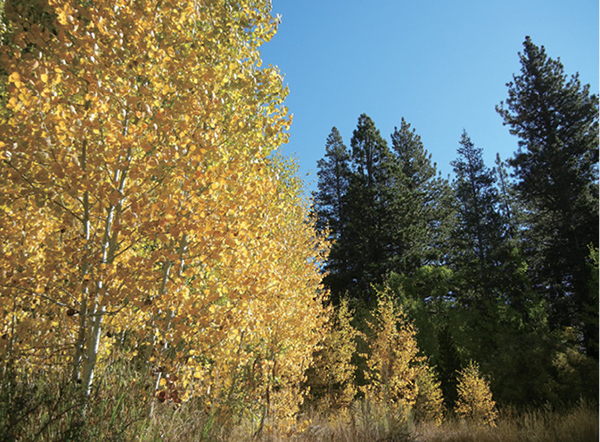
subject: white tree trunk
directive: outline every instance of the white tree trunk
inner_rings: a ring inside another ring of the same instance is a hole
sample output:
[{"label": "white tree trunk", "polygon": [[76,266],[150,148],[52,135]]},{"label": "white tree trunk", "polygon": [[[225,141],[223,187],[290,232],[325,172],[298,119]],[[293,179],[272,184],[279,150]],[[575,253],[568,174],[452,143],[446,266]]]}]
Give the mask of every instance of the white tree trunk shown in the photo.
[{"label": "white tree trunk", "polygon": [[90,330],[90,341],[88,345],[85,360],[83,366],[83,385],[86,397],[89,397],[91,390],[97,358],[102,327],[102,323],[106,310],[104,306],[103,306],[94,313]]}]

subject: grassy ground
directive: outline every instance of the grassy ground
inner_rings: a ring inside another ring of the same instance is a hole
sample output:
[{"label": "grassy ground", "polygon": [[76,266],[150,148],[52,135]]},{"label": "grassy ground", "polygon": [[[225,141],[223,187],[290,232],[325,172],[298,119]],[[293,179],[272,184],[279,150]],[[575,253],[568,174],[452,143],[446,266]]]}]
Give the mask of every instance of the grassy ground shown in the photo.
[{"label": "grassy ground", "polygon": [[520,413],[503,412],[495,428],[473,426],[464,422],[450,421],[439,427],[434,427],[424,424],[418,426],[415,440],[425,442],[568,442],[594,442],[599,441],[598,408],[582,404],[567,411],[536,410]]},{"label": "grassy ground", "polygon": [[[505,410],[501,412],[496,427],[491,428],[449,418],[441,427],[428,423],[399,422],[386,416],[368,405],[357,403],[353,410],[343,418],[327,419],[317,413],[307,414],[303,430],[293,435],[255,435],[255,427],[250,423],[243,423],[225,432],[213,431],[209,440],[218,440],[230,442],[256,441],[273,442],[418,442],[595,442],[599,440],[598,409],[596,405],[580,404],[567,410],[537,409],[524,412]],[[201,415],[192,416],[189,411],[180,410],[172,415],[161,424],[155,419],[154,427],[155,435],[162,434],[160,440],[173,442],[180,441],[200,441],[203,425]],[[168,428],[163,424],[168,422]]]},{"label": "grassy ground", "polygon": [[110,382],[99,381],[88,405],[84,407],[80,396],[71,391],[71,387],[57,379],[54,384],[42,383],[37,386],[6,388],[11,385],[4,383],[0,389],[0,442],[17,441],[99,441],[190,442],[211,441],[234,442],[254,441],[275,442],[479,442],[595,442],[599,440],[599,414],[597,405],[583,403],[567,409],[538,408],[527,411],[501,410],[496,427],[484,427],[449,418],[440,427],[426,422],[417,423],[404,419],[396,419],[376,407],[359,400],[346,415],[330,418],[315,412],[305,413],[292,433],[285,435],[260,432],[258,421],[243,420],[225,428],[190,402],[177,408],[171,403],[157,404],[151,418],[146,385],[132,376],[123,376],[123,366],[118,371],[122,376],[109,376]]}]

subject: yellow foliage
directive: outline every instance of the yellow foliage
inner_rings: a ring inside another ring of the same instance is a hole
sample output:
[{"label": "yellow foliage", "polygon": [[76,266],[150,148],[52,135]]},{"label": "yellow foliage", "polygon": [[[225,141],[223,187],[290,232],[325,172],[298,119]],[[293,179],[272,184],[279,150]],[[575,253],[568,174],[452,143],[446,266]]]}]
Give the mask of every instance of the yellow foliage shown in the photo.
[{"label": "yellow foliage", "polygon": [[290,165],[271,155],[286,139],[290,120],[283,102],[287,93],[276,67],[261,68],[259,46],[277,31],[268,0],[210,1],[99,1],[49,0],[33,6],[12,1],[5,7],[10,33],[0,51],[0,67],[11,76],[7,85],[7,110],[0,119],[3,148],[0,166],[0,309],[1,362],[32,372],[69,366],[73,376],[89,390],[95,373],[115,357],[135,358],[153,369],[155,385],[164,398],[204,398],[207,409],[218,416],[224,409],[259,414],[264,424],[289,427],[302,400],[301,386],[326,318],[319,270],[328,248],[316,234]]},{"label": "yellow foliage", "polygon": [[353,402],[357,392],[355,384],[355,378],[356,366],[351,362],[357,347],[356,338],[362,334],[351,325],[353,314],[348,305],[348,300],[344,298],[341,301],[334,314],[322,347],[315,357],[314,366],[309,377],[309,385],[311,389],[311,394],[317,404],[320,411],[326,413],[343,415]]},{"label": "yellow foliage", "polygon": [[374,402],[386,406],[397,418],[404,419],[416,402],[419,389],[417,381],[424,359],[418,355],[415,329],[408,321],[404,312],[394,304],[393,300],[388,293],[378,293],[378,303],[374,315],[374,322],[369,324],[373,337],[369,346],[370,352],[367,356],[367,369],[365,376],[368,383],[363,390],[367,399]]},{"label": "yellow foliage", "polygon": [[417,379],[418,393],[414,409],[414,413],[417,419],[426,422],[431,422],[438,426],[442,424],[443,420],[444,405],[441,387],[441,382],[437,380],[436,375],[433,369],[427,365],[423,365]]},{"label": "yellow foliage", "polygon": [[581,340],[580,334],[573,327],[566,327],[563,329],[557,330],[553,333],[559,343],[552,355],[551,363],[556,375],[553,379],[548,380],[547,387],[550,392],[553,401],[575,402],[598,389],[598,361],[593,358],[582,353],[580,344]]},{"label": "yellow foliage", "polygon": [[455,412],[459,417],[482,425],[495,426],[498,415],[489,385],[489,384],[480,374],[478,365],[472,361],[469,365],[458,373],[458,381],[457,390],[458,396],[456,404]]}]

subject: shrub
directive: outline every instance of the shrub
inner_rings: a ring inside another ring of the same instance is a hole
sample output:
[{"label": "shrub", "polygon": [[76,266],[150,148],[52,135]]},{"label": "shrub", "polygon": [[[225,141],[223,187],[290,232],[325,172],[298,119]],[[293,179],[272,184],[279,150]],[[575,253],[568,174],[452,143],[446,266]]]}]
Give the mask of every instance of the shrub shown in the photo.
[{"label": "shrub", "polygon": [[457,389],[458,397],[455,411],[458,417],[465,419],[477,424],[482,424],[494,427],[498,415],[488,382],[479,374],[479,366],[475,362],[471,361],[468,366],[459,372],[459,376]]},{"label": "shrub", "polygon": [[426,421],[431,422],[438,426],[442,424],[443,419],[444,401],[441,387],[441,383],[437,378],[435,371],[430,367],[424,364],[417,379],[418,394],[414,408],[414,415],[418,421]]},{"label": "shrub", "polygon": [[319,411],[330,414],[345,413],[355,398],[357,391],[355,384],[355,378],[356,366],[351,362],[356,350],[356,339],[361,333],[352,326],[353,312],[349,308],[347,299],[342,299],[340,304],[333,316],[333,320],[323,344],[323,348],[316,355],[313,368],[310,370],[308,383],[311,389],[311,398],[316,404]]},{"label": "shrub", "polygon": [[370,353],[367,357],[367,365],[368,369],[365,374],[368,384],[362,389],[367,400],[377,404],[383,405],[389,409],[391,415],[401,420],[405,420],[416,401],[418,390],[417,379],[424,359],[418,356],[418,350],[414,327],[408,321],[404,312],[396,306],[390,296],[385,293],[380,293],[377,307],[374,314],[374,322],[369,324],[373,337],[369,346]]}]

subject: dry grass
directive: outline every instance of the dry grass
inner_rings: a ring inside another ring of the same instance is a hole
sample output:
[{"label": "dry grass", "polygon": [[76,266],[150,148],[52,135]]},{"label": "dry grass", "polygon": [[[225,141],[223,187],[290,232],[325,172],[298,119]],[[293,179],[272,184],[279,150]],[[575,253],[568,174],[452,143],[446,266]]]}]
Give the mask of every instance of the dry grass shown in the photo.
[{"label": "dry grass", "polygon": [[414,434],[414,441],[441,442],[583,442],[598,441],[599,434],[598,425],[598,407],[585,404],[581,404],[567,411],[555,411],[547,409],[539,409],[518,413],[505,410],[501,415],[495,427],[477,426],[464,421],[456,420],[447,421],[440,428],[426,423],[418,425]]},{"label": "dry grass", "polygon": [[[382,410],[359,401],[347,416],[327,419],[319,415],[309,415],[310,423],[303,432],[291,436],[275,435],[266,435],[257,440],[270,442],[285,442],[289,441],[306,442],[595,442],[599,440],[598,406],[583,403],[566,411],[539,409],[519,413],[505,410],[501,414],[496,427],[479,426],[463,421],[451,419],[439,426],[427,423],[414,424],[409,421],[400,421],[391,417]],[[244,435],[242,431],[236,431],[222,440],[232,441],[256,440]]]},{"label": "dry grass", "polygon": [[439,442],[595,442],[599,439],[598,407],[581,404],[567,411],[558,411],[539,409],[521,413],[503,412],[495,428],[475,426],[459,421],[446,422],[442,427],[434,427],[424,424],[417,428],[416,441]]},{"label": "dry grass", "polygon": [[112,375],[98,381],[98,386],[87,409],[85,425],[80,421],[82,414],[81,401],[69,390],[68,385],[59,383],[49,384],[41,382],[38,387],[26,389],[0,389],[0,441],[90,441],[191,442],[210,441],[233,442],[463,442],[595,442],[599,440],[598,405],[582,403],[567,410],[554,410],[549,408],[535,409],[525,412],[502,410],[495,428],[479,426],[455,419],[449,419],[439,427],[429,423],[413,423],[410,417],[392,415],[387,409],[359,400],[346,414],[329,417],[313,411],[305,412],[298,424],[288,435],[265,431],[259,434],[260,423],[258,418],[237,420],[229,415],[226,420],[231,425],[223,426],[224,419],[213,419],[196,404],[188,402],[177,408],[170,404],[158,404],[151,419],[144,383],[132,382],[133,376],[122,376],[127,367],[116,367]]}]

